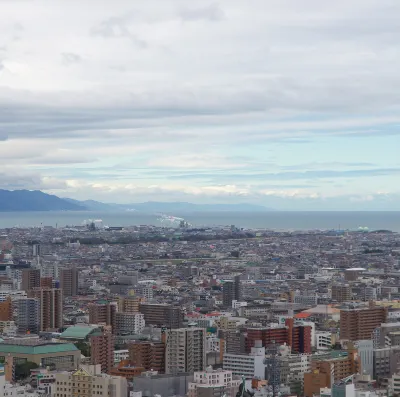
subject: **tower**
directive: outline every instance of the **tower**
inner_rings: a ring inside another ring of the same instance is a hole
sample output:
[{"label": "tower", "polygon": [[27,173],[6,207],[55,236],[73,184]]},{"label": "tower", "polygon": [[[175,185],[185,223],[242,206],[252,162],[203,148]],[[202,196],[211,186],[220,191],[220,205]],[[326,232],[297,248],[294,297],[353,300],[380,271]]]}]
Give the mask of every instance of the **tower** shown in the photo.
[{"label": "tower", "polygon": [[38,299],[40,303],[40,330],[43,331],[58,329],[62,328],[63,324],[63,296],[62,289],[54,288],[38,288],[29,291],[28,294],[29,297]]},{"label": "tower", "polygon": [[107,332],[102,334],[90,337],[91,349],[91,360],[92,364],[101,364],[101,371],[108,373],[112,368],[114,364],[114,336],[110,333]]},{"label": "tower", "polygon": [[70,268],[64,268],[60,270],[60,276],[59,274],[60,283],[60,287],[63,291],[65,297],[70,296],[76,296],[78,291],[78,273],[77,268],[74,267]]},{"label": "tower", "polygon": [[200,328],[179,328],[177,329],[171,329],[166,331],[166,373],[173,373],[203,371],[206,367],[206,329]]}]

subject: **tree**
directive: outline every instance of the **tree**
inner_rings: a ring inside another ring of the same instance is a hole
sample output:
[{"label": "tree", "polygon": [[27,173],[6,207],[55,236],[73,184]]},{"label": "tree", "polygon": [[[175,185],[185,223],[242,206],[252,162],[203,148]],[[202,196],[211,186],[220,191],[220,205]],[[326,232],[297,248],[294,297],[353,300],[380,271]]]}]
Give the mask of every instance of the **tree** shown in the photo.
[{"label": "tree", "polygon": [[29,361],[25,361],[27,362],[16,364],[15,367],[15,379],[17,380],[21,380],[26,378],[30,376],[31,370],[39,367],[39,365],[34,362]]},{"label": "tree", "polygon": [[90,357],[91,355],[90,347],[88,343],[79,341],[80,342],[76,342],[75,345],[81,352],[85,357]]}]

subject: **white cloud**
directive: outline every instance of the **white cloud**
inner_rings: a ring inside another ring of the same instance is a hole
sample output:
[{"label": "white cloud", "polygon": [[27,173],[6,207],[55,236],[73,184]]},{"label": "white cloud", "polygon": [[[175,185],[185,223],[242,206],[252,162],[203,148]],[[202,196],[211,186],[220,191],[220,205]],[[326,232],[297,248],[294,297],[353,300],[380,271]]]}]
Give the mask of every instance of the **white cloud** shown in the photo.
[{"label": "white cloud", "polygon": [[[238,197],[259,200],[272,196],[306,200],[336,196],[368,197],[377,200],[376,190],[390,190],[394,180],[377,173],[360,182],[355,174],[341,177],[342,187],[327,186],[325,177],[311,181],[317,188],[291,189],[288,175],[281,187],[260,189],[260,179],[251,179],[250,174],[271,174],[287,167],[298,168],[299,174],[311,168],[306,164],[325,164],[333,172],[352,168],[351,163],[374,163],[376,169],[395,169],[399,165],[392,151],[399,142],[400,77],[398,73],[400,58],[398,48],[400,3],[396,0],[339,0],[335,2],[284,0],[224,0],[218,1],[188,0],[120,0],[116,3],[98,0],[95,7],[89,2],[63,2],[2,0],[0,17],[0,157],[7,162],[13,180],[3,179],[6,186],[38,186],[44,189],[77,189],[75,193],[92,199],[95,191],[105,191],[110,199],[123,192],[138,190],[145,200],[162,191],[165,199],[187,195],[215,199]],[[249,173],[249,180],[234,181],[237,170]],[[202,170],[218,175],[197,180],[194,174]],[[183,169],[189,172],[185,185],[175,178]],[[353,142],[352,152],[344,145],[336,147],[338,142]],[[383,137],[378,147],[372,137]],[[339,160],[331,154],[336,150]]]}]

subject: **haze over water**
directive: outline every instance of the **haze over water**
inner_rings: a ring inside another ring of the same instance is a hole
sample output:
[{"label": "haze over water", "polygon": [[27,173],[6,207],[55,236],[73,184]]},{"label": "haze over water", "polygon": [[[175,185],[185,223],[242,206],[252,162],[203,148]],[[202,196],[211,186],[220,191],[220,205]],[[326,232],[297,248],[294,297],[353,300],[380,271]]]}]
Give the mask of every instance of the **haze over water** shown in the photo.
[{"label": "haze over water", "polygon": [[[283,212],[278,211],[257,213],[239,212],[193,212],[168,214],[183,218],[195,227],[218,225],[233,225],[246,228],[265,228],[279,230],[302,230],[325,229],[347,229],[354,230],[361,226],[367,227],[371,230],[384,229],[400,232],[400,212]],[[86,219],[102,219],[104,225],[111,226],[149,225],[161,226],[169,224],[159,222],[159,215],[137,212],[98,212],[81,211],[77,212],[12,212],[0,213],[0,228],[19,226],[54,226],[63,227],[67,225],[81,225]]]}]

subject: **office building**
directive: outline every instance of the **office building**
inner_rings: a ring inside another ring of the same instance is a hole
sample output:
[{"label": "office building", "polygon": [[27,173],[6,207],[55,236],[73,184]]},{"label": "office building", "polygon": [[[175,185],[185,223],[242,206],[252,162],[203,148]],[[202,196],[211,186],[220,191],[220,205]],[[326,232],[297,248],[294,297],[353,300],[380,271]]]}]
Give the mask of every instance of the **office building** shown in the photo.
[{"label": "office building", "polygon": [[55,288],[39,288],[28,291],[28,297],[38,299],[40,303],[40,331],[49,331],[58,330],[63,327],[63,293],[61,289]]},{"label": "office building", "polygon": [[89,397],[98,396],[121,397],[126,397],[128,392],[127,380],[123,377],[107,375],[101,372],[101,368],[97,365],[81,365],[78,370],[72,372],[63,372],[55,374],[54,391],[51,395],[66,397]]},{"label": "office building", "polygon": [[346,340],[355,341],[357,340],[372,339],[373,331],[382,324],[386,322],[388,310],[386,307],[375,306],[372,302],[368,307],[340,309],[340,340]]},{"label": "office building", "polygon": [[144,318],[146,325],[152,325],[160,327],[165,327],[169,329],[181,328],[183,324],[183,314],[182,310],[179,306],[175,306],[167,304],[161,304],[141,303],[139,308],[140,312],[144,315]]},{"label": "office building", "polygon": [[225,281],[222,287],[223,299],[223,306],[226,307],[232,307],[232,303],[234,300],[239,301],[241,301],[242,297],[242,290],[240,278],[240,275],[236,275],[233,281]]},{"label": "office building", "polygon": [[17,328],[17,332],[21,334],[28,334],[26,333],[38,334],[40,330],[40,302],[38,299],[28,298],[15,300],[14,304],[16,308],[17,316],[16,320]]},{"label": "office building", "polygon": [[364,375],[368,375],[373,376],[374,360],[374,348],[372,340],[361,340],[354,343],[354,348],[357,349],[361,364],[362,372]]},{"label": "office building", "polygon": [[22,279],[21,288],[25,291],[27,292],[35,288],[39,288],[40,286],[40,280],[41,276],[40,273],[40,269],[29,268],[27,269],[23,269],[22,272]]},{"label": "office building", "polygon": [[63,291],[65,297],[74,296],[76,296],[78,292],[78,272],[76,268],[74,267],[70,267],[72,268],[64,268],[60,269],[59,274],[60,287]]},{"label": "office building", "polygon": [[114,365],[114,336],[110,333],[106,332],[106,333],[90,336],[91,352],[91,363],[95,365],[100,364],[102,372],[108,373]]},{"label": "office building", "polygon": [[134,366],[143,367],[147,371],[153,370],[159,373],[165,373],[165,344],[162,342],[142,341],[144,342],[136,342],[128,344],[129,356],[129,360]]},{"label": "office building", "polygon": [[186,372],[203,371],[206,367],[206,329],[200,328],[180,328],[178,329],[170,329],[165,332],[166,356],[166,373],[175,373]]},{"label": "office building", "polygon": [[194,380],[188,384],[188,397],[216,397],[218,396],[235,397],[241,382],[240,378],[234,379],[233,372],[220,369],[214,371],[211,366],[204,371],[194,373]]},{"label": "office building", "polygon": [[113,334],[119,335],[140,334],[143,330],[145,326],[144,315],[141,313],[131,313],[117,312],[115,315],[115,326],[113,330]]},{"label": "office building", "polygon": [[89,324],[98,324],[107,325],[115,328],[115,317],[117,310],[117,306],[113,303],[104,302],[100,303],[91,304],[88,306],[89,310]]},{"label": "office building", "polygon": [[331,295],[332,301],[339,302],[339,303],[348,302],[352,300],[352,295],[351,286],[348,284],[333,284],[331,290]]}]

